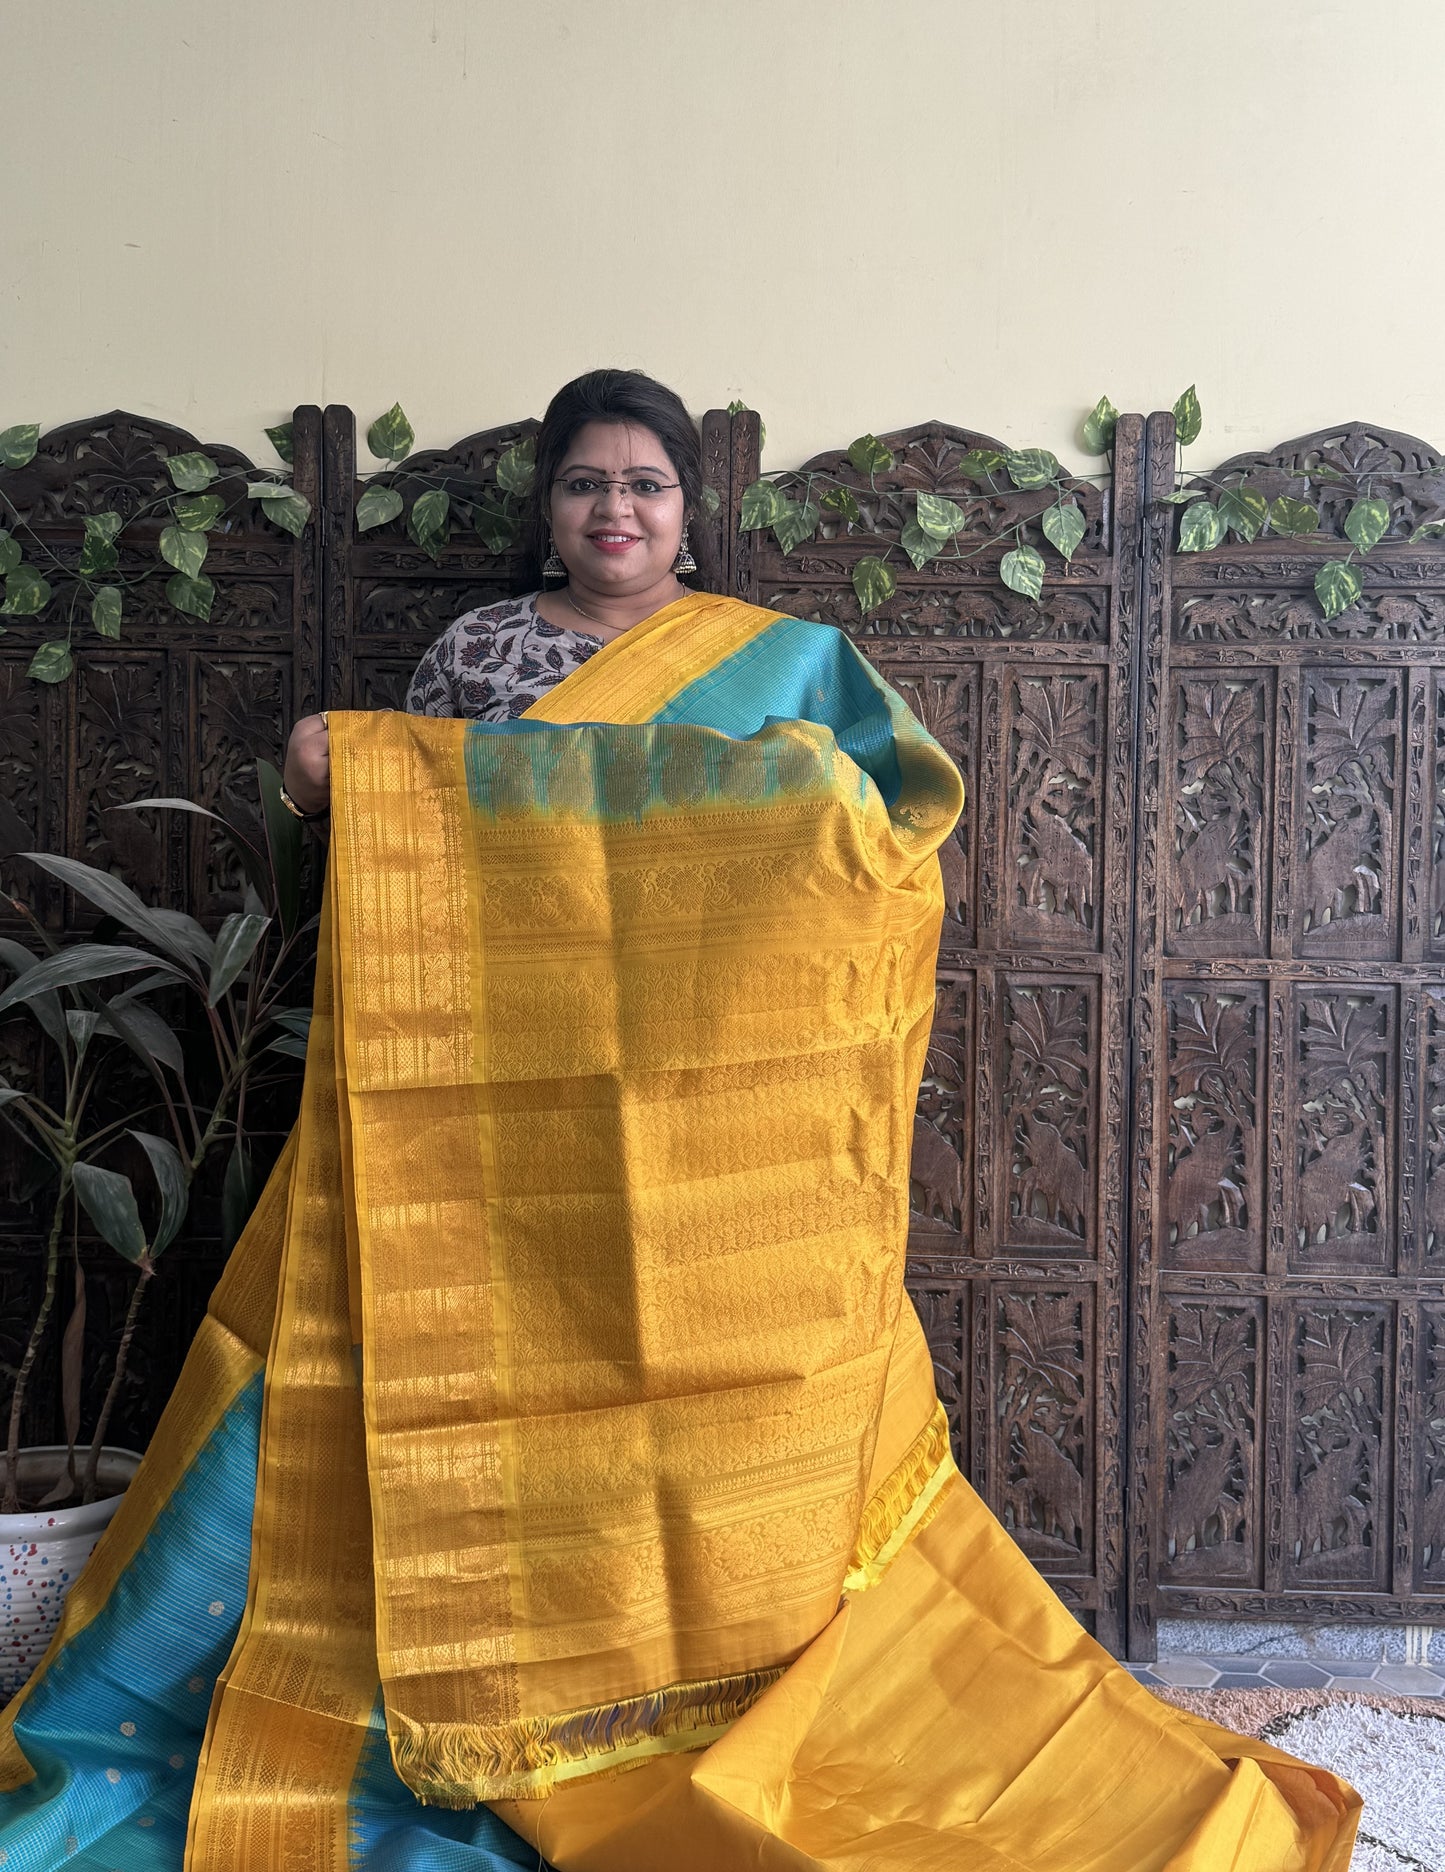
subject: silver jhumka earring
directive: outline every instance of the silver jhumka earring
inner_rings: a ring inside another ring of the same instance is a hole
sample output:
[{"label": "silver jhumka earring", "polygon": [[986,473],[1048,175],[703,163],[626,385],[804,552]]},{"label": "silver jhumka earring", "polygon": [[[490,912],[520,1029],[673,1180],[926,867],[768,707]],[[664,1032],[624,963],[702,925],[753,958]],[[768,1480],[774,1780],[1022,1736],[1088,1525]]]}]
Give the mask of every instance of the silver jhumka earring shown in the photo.
[{"label": "silver jhumka earring", "polygon": [[548,552],[541,569],[543,579],[564,579],[568,577],[567,567],[558,555],[552,533],[549,527],[547,538],[548,542]]},{"label": "silver jhumka earring", "polygon": [[678,552],[672,568],[673,573],[679,577],[698,572],[698,566],[689,546],[689,527],[685,524],[682,533]]}]

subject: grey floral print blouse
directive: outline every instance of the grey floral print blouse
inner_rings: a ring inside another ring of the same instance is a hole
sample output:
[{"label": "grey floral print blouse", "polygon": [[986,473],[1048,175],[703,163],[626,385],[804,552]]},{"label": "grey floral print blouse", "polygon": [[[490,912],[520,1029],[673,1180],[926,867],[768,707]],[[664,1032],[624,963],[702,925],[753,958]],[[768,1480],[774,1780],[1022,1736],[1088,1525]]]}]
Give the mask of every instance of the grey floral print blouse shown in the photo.
[{"label": "grey floral print blouse", "polygon": [[425,652],[410,681],[405,706],[408,713],[501,722],[518,718],[535,700],[602,649],[601,638],[548,623],[537,614],[535,593],[469,611],[457,619]]}]

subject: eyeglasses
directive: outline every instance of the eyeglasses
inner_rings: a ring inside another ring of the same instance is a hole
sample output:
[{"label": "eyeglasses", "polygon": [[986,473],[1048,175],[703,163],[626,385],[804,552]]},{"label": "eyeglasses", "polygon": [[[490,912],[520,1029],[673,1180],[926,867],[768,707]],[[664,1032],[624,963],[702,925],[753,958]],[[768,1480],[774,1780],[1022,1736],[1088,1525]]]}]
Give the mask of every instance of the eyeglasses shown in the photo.
[{"label": "eyeglasses", "polygon": [[603,479],[591,476],[557,477],[552,486],[561,488],[568,497],[578,499],[593,499],[607,488],[618,487],[635,502],[645,504],[680,486],[679,482],[662,482],[651,476],[640,476],[630,479]]}]

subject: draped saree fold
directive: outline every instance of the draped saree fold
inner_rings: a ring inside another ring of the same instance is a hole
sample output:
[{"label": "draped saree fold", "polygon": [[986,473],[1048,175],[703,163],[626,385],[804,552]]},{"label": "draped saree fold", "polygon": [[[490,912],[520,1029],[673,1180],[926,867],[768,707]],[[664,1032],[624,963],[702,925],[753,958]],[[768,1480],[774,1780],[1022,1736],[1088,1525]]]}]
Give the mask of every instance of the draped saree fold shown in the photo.
[{"label": "draped saree fold", "polygon": [[902,1291],[912,1111],[931,1019],[941,896],[936,854],[962,803],[957,773],[839,633],[723,599],[688,598],[616,640],[514,724],[332,714],[333,842],[301,1122],[225,1277],[139,1479],[74,1593],[49,1654],[0,1732],[0,1845],[14,1865],[224,1869],[555,1865],[562,1869],[990,1867],[1344,1870],[1359,1802],[1330,1776],[1165,1709],[1086,1637],[956,1473],[919,1323]]}]

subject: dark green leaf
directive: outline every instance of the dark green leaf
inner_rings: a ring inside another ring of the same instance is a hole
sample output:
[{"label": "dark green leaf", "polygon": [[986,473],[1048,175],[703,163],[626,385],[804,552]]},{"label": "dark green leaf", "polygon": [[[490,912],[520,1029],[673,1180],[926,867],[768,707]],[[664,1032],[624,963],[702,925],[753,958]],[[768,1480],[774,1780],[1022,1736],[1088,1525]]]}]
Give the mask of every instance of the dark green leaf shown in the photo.
[{"label": "dark green leaf", "polygon": [[266,428],[265,432],[283,463],[291,464],[294,460],[294,450],[293,423],[287,423]]},{"label": "dark green leaf", "polygon": [[847,525],[858,524],[862,518],[862,511],[852,490],[846,487],[840,486],[832,489],[821,497],[820,506],[825,512],[838,515]]},{"label": "dark green leaf", "polygon": [[[166,596],[170,604],[177,610],[205,621],[209,619],[215,596],[215,585],[205,574],[192,578],[178,571],[167,581]],[[198,535],[189,537],[203,538]]]},{"label": "dark green leaf", "polygon": [[260,499],[260,504],[267,519],[293,536],[299,536],[305,529],[310,517],[311,509],[307,499],[292,489],[281,489],[273,496]]},{"label": "dark green leaf", "polygon": [[5,528],[0,528],[0,577],[6,576],[19,566],[23,555],[20,543]]},{"label": "dark green leaf", "polygon": [[1174,403],[1172,410],[1176,426],[1176,437],[1180,446],[1189,446],[1198,438],[1202,428],[1202,415],[1195,386],[1191,385]]},{"label": "dark green leaf", "polygon": [[869,433],[856,439],[847,449],[847,458],[856,471],[871,478],[890,469],[895,461],[892,452],[875,436]]},{"label": "dark green leaf", "polygon": [[308,1007],[274,1009],[270,1019],[289,1033],[304,1039],[308,1036],[313,1017],[313,1011]]},{"label": "dark green leaf", "polygon": [[161,1212],[151,1246],[152,1256],[158,1256],[173,1241],[185,1219],[189,1197],[189,1183],[182,1159],[172,1143],[152,1134],[132,1129],[131,1134],[146,1152],[161,1195]]},{"label": "dark green leaf", "polygon": [[947,541],[925,531],[911,518],[903,526],[900,536],[900,544],[915,568],[919,570],[943,551]]},{"label": "dark green leaf", "polygon": [[412,506],[407,521],[407,532],[412,541],[435,561],[439,556],[448,534],[450,501],[448,493],[441,489],[429,489],[419,496]]},{"label": "dark green leaf", "polygon": [[990,481],[1005,465],[1005,456],[996,450],[976,449],[965,452],[957,464],[957,473],[980,484]]},{"label": "dark green leaf", "polygon": [[[71,858],[55,854],[34,852],[22,854],[70,889],[186,967],[192,967],[195,957],[194,942],[177,935],[177,926],[167,919],[179,914],[151,909],[126,885],[110,873]],[[183,920],[204,938],[204,931],[189,918]],[[148,959],[155,966],[158,960],[154,955]]]},{"label": "dark green leaf", "polygon": [[134,972],[143,968],[156,969],[156,956],[140,950],[105,944],[73,944],[39,962],[16,978],[0,998],[0,1013],[34,999],[46,991]]},{"label": "dark green leaf", "polygon": [[1083,423],[1083,440],[1086,451],[1093,455],[1106,454],[1112,446],[1119,413],[1107,396],[1101,396]]},{"label": "dark green leaf", "polygon": [[356,513],[357,531],[363,532],[390,522],[402,512],[404,504],[402,496],[396,489],[372,484],[365,489],[357,502]]},{"label": "dark green leaf", "polygon": [[[142,1003],[132,1000],[128,993],[117,997],[107,1004],[102,1019],[103,1026],[132,1049],[148,1066],[155,1062],[165,1065],[179,1077],[184,1077],[184,1062],[179,1040],[175,1033],[155,1011]],[[143,981],[137,990],[146,988]]]},{"label": "dark green leaf", "polygon": [[859,559],[852,572],[852,584],[863,614],[867,615],[892,597],[896,589],[896,578],[890,567],[880,557],[869,556]]},{"label": "dark green leaf", "polygon": [[1005,555],[1000,565],[1000,577],[1007,587],[1037,601],[1041,595],[1046,567],[1042,557],[1033,547],[1021,545]]},{"label": "dark green leaf", "polygon": [[916,520],[920,530],[941,541],[951,538],[965,526],[967,517],[963,509],[951,499],[927,493],[918,493],[916,505]]},{"label": "dark green leaf", "polygon": [[742,497],[739,526],[743,530],[757,530],[771,526],[780,515],[787,503],[784,495],[772,482],[759,478],[745,489]]},{"label": "dark green leaf", "polygon": [[289,1034],[280,1036],[270,1042],[267,1050],[288,1057],[304,1061],[307,1054],[307,1045],[304,1039]]},{"label": "dark green leaf", "polygon": [[390,461],[401,461],[411,450],[414,443],[414,433],[398,402],[370,426],[367,433],[367,445],[374,456]]},{"label": "dark green leaf", "polygon": [[214,1007],[239,976],[271,922],[269,917],[250,914],[232,913],[225,918],[216,937],[208,995],[208,1005]]},{"label": "dark green leaf", "polygon": [[112,570],[118,563],[119,557],[115,542],[123,524],[122,516],[112,511],[86,517],[78,570],[84,578]]},{"label": "dark green leaf", "polygon": [[1390,524],[1390,507],[1386,500],[1375,498],[1362,498],[1353,503],[1343,525],[1347,537],[1360,552],[1366,554],[1385,536]]},{"label": "dark green leaf", "polygon": [[106,809],[112,811],[131,811],[151,809],[184,811],[210,820],[221,827],[240,859],[251,886],[263,900],[269,899],[271,885],[268,866],[264,854],[240,829],[215,812],[186,799],[171,797],[156,797],[135,801],[119,803]]},{"label": "dark green leaf", "polygon": [[222,1240],[223,1248],[228,1251],[235,1246],[255,1205],[258,1193],[249,1153],[239,1136],[233,1147],[223,1179],[221,1208]]},{"label": "dark green leaf", "polygon": [[726,406],[726,413],[730,415],[747,412],[750,406],[740,399],[732,399]]},{"label": "dark green leaf", "polygon": [[35,456],[40,430],[38,424],[21,424],[0,431],[0,466],[10,469],[16,469],[26,466]]},{"label": "dark green leaf", "polygon": [[706,482],[701,489],[700,503],[703,514],[710,519],[716,519],[721,510],[721,498],[718,489]]},{"label": "dark green leaf", "polygon": [[187,913],[164,907],[158,907],[149,911],[160,933],[158,939],[168,944],[173,953],[193,958],[204,970],[209,971],[214,955],[214,940],[197,920]]},{"label": "dark green leaf", "polygon": [[[28,1004],[32,1013],[50,1039],[63,1048],[65,1040],[66,1028],[62,1007],[57,995],[51,992],[29,998]],[[0,938],[0,963],[17,978],[25,974],[41,960],[12,939]]]},{"label": "dark green leaf", "polygon": [[785,554],[792,551],[796,546],[813,537],[819,524],[820,512],[818,506],[810,501],[794,502],[784,500],[782,510],[773,522],[773,532],[779,546]]},{"label": "dark green leaf", "polygon": [[1319,483],[1338,483],[1346,478],[1341,471],[1326,463],[1320,461],[1307,471],[1309,478],[1313,481]]},{"label": "dark green leaf", "polygon": [[1049,450],[1030,448],[1011,452],[1005,456],[1004,467],[1015,487],[1026,490],[1040,488],[1054,483],[1060,478],[1062,471],[1058,459]]},{"label": "dark green leaf", "polygon": [[515,543],[520,533],[520,524],[516,517],[501,508],[485,503],[478,503],[474,510],[473,521],[475,530],[490,552],[497,554],[506,553]]},{"label": "dark green leaf", "polygon": [[97,588],[93,595],[91,605],[91,618],[94,629],[103,637],[116,640],[121,636],[122,594],[118,587],[106,585]]},{"label": "dark green leaf", "polygon": [[1275,499],[1270,503],[1268,514],[1269,524],[1278,534],[1294,537],[1302,537],[1317,531],[1319,524],[1319,514],[1315,507],[1309,503],[1283,496]]},{"label": "dark green leaf", "polygon": [[1315,575],[1314,588],[1326,620],[1334,619],[1357,602],[1362,592],[1362,579],[1356,568],[1344,561],[1331,561],[1321,566]]},{"label": "dark green leaf", "polygon": [[295,931],[300,918],[302,831],[301,823],[280,800],[281,780],[277,771],[268,761],[257,760],[257,772],[273,882],[269,895],[276,905],[283,935],[289,938]]},{"label": "dark green leaf", "polygon": [[1085,533],[1085,519],[1078,505],[1071,500],[1048,507],[1041,517],[1041,524],[1045,537],[1060,553],[1066,562],[1070,561]]},{"label": "dark green leaf", "polygon": [[0,606],[0,612],[8,616],[31,616],[42,612],[51,598],[51,587],[45,579],[29,567],[21,566],[5,576],[5,597]]},{"label": "dark green leaf", "polygon": [[224,503],[221,497],[211,494],[177,497],[172,501],[172,509],[177,525],[189,531],[206,532],[224,511]]},{"label": "dark green leaf", "polygon": [[210,457],[198,450],[167,457],[167,468],[172,484],[183,493],[203,493],[219,476],[219,467]]},{"label": "dark green leaf", "polygon": [[496,469],[496,479],[499,486],[508,493],[522,497],[529,492],[535,475],[535,439],[528,437],[512,445],[499,456]]},{"label": "dark green leaf", "polygon": [[1162,504],[1174,506],[1186,504],[1200,498],[1197,487],[1180,489],[1160,497]]},{"label": "dark green leaf", "polygon": [[1225,522],[1217,506],[1205,500],[1197,500],[1185,510],[1180,523],[1179,551],[1192,553],[1209,550],[1220,545],[1225,535]]},{"label": "dark green leaf", "polygon": [[1433,540],[1445,537],[1445,522],[1436,521],[1423,523],[1415,528],[1410,536],[1410,543],[1417,543],[1423,540]]},{"label": "dark green leaf", "polygon": [[1263,495],[1242,484],[1224,490],[1218,497],[1217,504],[1220,515],[1226,527],[1244,541],[1250,541],[1258,536],[1268,516],[1268,501]]},{"label": "dark green leaf", "polygon": [[159,550],[162,558],[184,575],[189,581],[194,581],[201,570],[208,552],[208,541],[204,533],[190,530],[172,523],[162,530],[159,541]]},{"label": "dark green leaf", "polygon": [[65,1013],[65,1020],[78,1060],[83,1058],[100,1023],[99,1012],[88,1009],[68,1009]]},{"label": "dark green leaf", "polygon": [[74,666],[69,642],[62,640],[53,640],[41,645],[33,655],[26,673],[35,680],[52,684],[63,682],[71,675]]},{"label": "dark green leaf", "polygon": [[78,1163],[73,1168],[72,1177],[78,1197],[101,1237],[117,1252],[133,1264],[139,1262],[145,1253],[147,1245],[138,1212],[133,1188],[128,1177],[92,1164]]}]

